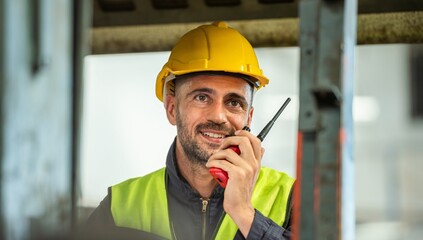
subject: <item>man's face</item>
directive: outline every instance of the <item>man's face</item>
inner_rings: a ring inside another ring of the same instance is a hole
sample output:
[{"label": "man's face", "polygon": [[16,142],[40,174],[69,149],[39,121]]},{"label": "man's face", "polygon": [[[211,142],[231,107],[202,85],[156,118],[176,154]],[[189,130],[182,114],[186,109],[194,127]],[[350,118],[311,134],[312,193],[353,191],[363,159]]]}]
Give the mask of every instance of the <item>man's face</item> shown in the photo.
[{"label": "man's face", "polygon": [[186,157],[193,163],[204,165],[212,154],[218,149],[224,138],[234,135],[235,131],[241,129],[246,125],[250,124],[253,111],[251,106],[252,96],[252,87],[243,79],[231,76],[219,75],[198,75],[179,81],[176,86],[175,95],[173,98],[175,122],[177,127],[177,137]]}]

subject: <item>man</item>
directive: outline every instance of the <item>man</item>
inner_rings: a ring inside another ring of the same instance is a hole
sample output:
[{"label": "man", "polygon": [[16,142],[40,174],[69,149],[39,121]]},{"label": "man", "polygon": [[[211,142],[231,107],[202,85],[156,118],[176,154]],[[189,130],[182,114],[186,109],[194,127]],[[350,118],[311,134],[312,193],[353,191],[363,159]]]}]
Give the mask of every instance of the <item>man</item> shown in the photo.
[{"label": "man", "polygon": [[[228,27],[224,22],[217,22],[210,25],[203,25],[185,34],[175,46],[166,64],[158,75],[156,83],[156,96],[163,102],[169,122],[177,127],[177,135],[168,153],[166,167],[143,177],[131,179],[109,188],[109,193],[90,217],[87,226],[96,233],[108,233],[102,235],[110,237],[123,234],[144,239],[289,239],[291,232],[292,188],[294,180],[285,174],[271,169],[261,167],[261,160],[264,153],[260,140],[247,130],[251,123],[253,112],[252,102],[255,91],[268,83],[268,79],[263,76],[253,49],[247,40],[237,31]],[[210,169],[220,169],[227,172],[228,178],[225,188],[219,185],[210,173]],[[239,148],[239,154],[232,149]]]}]

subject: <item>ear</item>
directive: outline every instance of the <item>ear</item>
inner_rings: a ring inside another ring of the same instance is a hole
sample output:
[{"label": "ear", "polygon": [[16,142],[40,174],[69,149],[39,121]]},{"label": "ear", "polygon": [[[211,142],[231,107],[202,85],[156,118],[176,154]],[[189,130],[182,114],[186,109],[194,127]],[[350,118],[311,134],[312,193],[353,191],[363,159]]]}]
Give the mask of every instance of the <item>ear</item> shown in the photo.
[{"label": "ear", "polygon": [[248,126],[250,127],[251,125],[253,115],[254,111],[254,107],[252,105],[248,114],[247,125]]},{"label": "ear", "polygon": [[165,105],[166,113],[169,123],[173,125],[176,125],[176,99],[174,95],[168,94],[165,99]]}]

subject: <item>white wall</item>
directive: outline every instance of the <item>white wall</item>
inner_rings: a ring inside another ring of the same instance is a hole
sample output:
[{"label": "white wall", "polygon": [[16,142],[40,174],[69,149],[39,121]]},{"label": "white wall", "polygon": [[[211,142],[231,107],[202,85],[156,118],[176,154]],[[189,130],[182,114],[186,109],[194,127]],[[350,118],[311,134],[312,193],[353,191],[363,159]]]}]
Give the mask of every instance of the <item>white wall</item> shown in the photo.
[{"label": "white wall", "polygon": [[357,48],[357,68],[356,95],[371,96],[374,104],[373,108],[377,110],[372,121],[356,123],[355,130],[356,191],[356,200],[358,229],[357,236],[361,239],[421,239],[423,235],[423,202],[423,189],[421,185],[423,178],[421,171],[423,167],[423,119],[411,119],[410,104],[410,67],[409,63],[410,51],[410,45],[385,45],[383,46],[362,46]]}]

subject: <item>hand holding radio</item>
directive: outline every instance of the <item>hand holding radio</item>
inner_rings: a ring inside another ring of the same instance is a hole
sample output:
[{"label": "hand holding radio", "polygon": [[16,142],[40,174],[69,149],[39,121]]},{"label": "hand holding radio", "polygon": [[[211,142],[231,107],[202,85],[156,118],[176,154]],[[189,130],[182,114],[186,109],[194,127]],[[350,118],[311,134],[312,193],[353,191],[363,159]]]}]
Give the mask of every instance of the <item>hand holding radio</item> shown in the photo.
[{"label": "hand holding radio", "polygon": [[[291,99],[287,98],[283,105],[280,108],[275,115],[263,129],[257,136],[257,138],[261,141],[263,141],[265,137],[268,133],[272,127],[274,123],[285,108],[289,103]],[[218,184],[224,188],[226,188],[227,183],[229,178],[227,172],[223,171],[222,169],[218,168],[210,167],[209,171],[213,177],[218,183]],[[238,146],[231,145],[233,146],[228,147],[240,156],[241,152]],[[242,129],[245,130],[250,131],[250,129],[246,126]]]},{"label": "hand holding radio", "polygon": [[[226,172],[219,168],[215,168],[213,167],[209,169],[209,171],[215,180],[224,188],[225,188],[229,177],[228,176],[227,172]],[[229,148],[239,155],[240,155],[241,152],[238,146],[234,145],[231,145]],[[247,126],[246,126],[242,129],[245,130],[250,131],[249,127]]]}]

